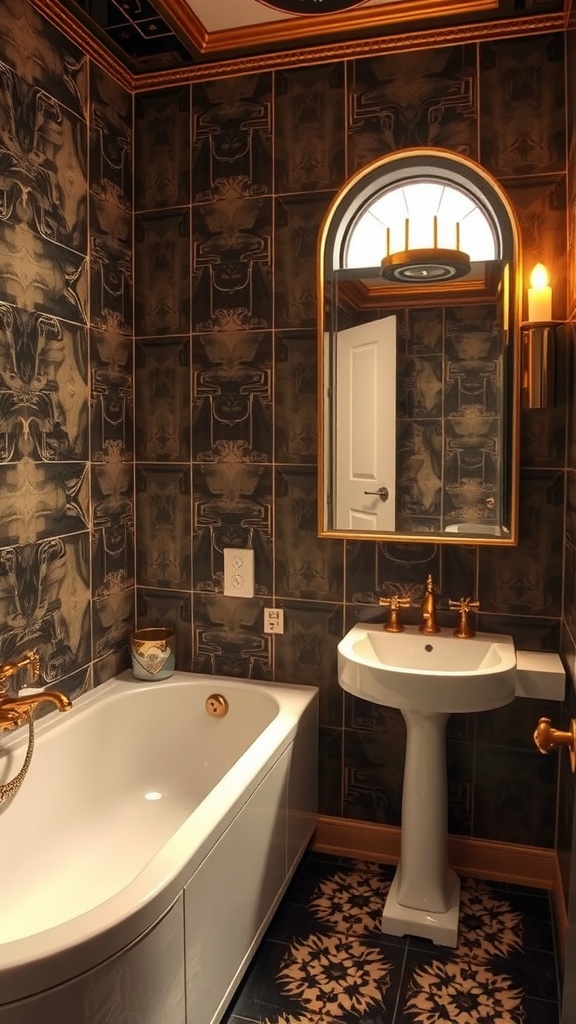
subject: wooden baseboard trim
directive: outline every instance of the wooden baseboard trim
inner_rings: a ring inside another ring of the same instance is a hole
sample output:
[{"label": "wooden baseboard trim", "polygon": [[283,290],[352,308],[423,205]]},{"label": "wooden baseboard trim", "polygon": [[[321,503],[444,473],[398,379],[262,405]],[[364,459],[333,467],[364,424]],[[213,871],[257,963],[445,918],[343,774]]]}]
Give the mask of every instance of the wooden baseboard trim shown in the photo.
[{"label": "wooden baseboard trim", "polygon": [[[555,851],[546,849],[482,840],[466,837],[450,836],[448,842],[448,855],[450,866],[459,873],[552,890],[556,884],[557,860]],[[394,864],[398,862],[400,853],[400,828],[391,826],[379,825],[359,821],[320,816],[312,845],[318,851]]]},{"label": "wooden baseboard trim", "polygon": [[[561,875],[557,854],[553,850],[450,835],[448,842],[448,858],[451,867],[460,874],[549,890],[551,896],[556,932],[559,963],[564,963],[568,922]],[[311,845],[314,851],[396,865],[400,855],[400,828],[320,815]]]}]

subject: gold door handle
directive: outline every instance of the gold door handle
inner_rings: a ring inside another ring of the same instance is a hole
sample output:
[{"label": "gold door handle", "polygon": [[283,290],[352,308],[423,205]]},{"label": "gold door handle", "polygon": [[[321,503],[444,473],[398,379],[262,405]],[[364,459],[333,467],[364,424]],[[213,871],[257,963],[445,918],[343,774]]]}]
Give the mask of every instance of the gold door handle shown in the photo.
[{"label": "gold door handle", "polygon": [[543,754],[547,754],[556,749],[563,746],[568,747],[569,751],[572,772],[576,774],[576,719],[571,719],[570,731],[562,731],[554,729],[551,725],[550,719],[543,717],[539,721],[534,734],[534,741],[539,751]]}]

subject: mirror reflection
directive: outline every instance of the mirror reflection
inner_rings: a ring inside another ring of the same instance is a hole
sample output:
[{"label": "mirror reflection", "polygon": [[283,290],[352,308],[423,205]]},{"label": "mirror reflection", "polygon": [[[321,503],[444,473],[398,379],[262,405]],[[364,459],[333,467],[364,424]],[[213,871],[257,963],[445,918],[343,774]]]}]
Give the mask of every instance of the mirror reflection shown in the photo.
[{"label": "mirror reflection", "polygon": [[515,543],[518,296],[514,217],[499,193],[482,177],[468,181],[469,163],[449,155],[416,153],[388,158],[358,174],[331,205],[320,244],[322,311],[320,330],[322,420],[321,535],[432,540],[439,542]]}]

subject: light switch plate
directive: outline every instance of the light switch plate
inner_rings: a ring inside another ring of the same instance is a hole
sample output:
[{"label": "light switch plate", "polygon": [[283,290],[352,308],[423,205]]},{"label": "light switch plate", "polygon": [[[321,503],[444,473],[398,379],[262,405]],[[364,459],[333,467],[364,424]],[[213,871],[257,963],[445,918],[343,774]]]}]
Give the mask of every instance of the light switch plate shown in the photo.
[{"label": "light switch plate", "polygon": [[254,596],[254,549],[224,548],[223,552],[224,558],[224,595],[247,598]]}]

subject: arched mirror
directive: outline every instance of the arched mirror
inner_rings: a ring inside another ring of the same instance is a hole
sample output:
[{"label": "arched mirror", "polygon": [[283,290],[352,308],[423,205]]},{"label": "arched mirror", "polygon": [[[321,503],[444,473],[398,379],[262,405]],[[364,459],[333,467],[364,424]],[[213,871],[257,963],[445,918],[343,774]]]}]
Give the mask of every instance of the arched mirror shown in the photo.
[{"label": "arched mirror", "polygon": [[519,235],[515,215],[500,185],[474,162],[443,150],[413,149],[387,156],[363,168],[348,181],[331,203],[319,239],[319,349],[320,455],[319,532],[320,536],[515,545],[516,541],[519,377]]}]

